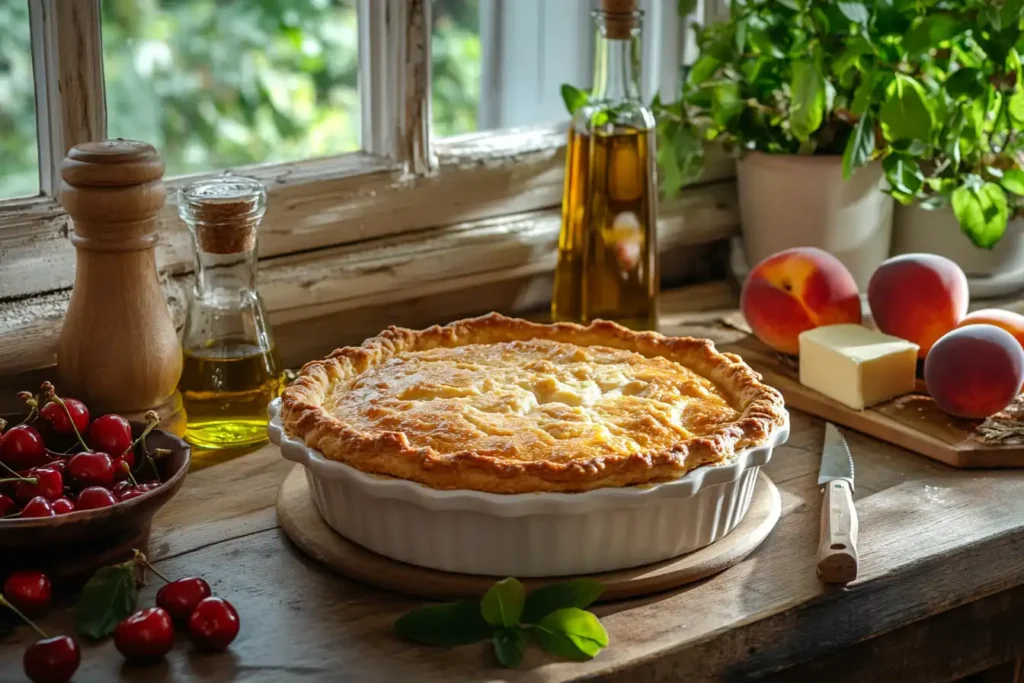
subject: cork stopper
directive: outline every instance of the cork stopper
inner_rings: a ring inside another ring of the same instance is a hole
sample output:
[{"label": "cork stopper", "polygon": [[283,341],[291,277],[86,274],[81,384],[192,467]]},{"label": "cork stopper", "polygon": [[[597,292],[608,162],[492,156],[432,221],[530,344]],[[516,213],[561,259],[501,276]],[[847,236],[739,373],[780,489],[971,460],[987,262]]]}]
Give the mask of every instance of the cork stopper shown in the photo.
[{"label": "cork stopper", "polygon": [[197,182],[182,189],[179,194],[179,214],[194,232],[199,248],[208,253],[219,254],[232,254],[250,251],[255,248],[258,225],[266,210],[266,190],[261,183],[251,178],[228,176]]},{"label": "cork stopper", "polygon": [[626,39],[630,38],[632,31],[636,26],[640,15],[637,5],[637,0],[601,0],[600,9],[605,18],[606,37],[612,39]]}]

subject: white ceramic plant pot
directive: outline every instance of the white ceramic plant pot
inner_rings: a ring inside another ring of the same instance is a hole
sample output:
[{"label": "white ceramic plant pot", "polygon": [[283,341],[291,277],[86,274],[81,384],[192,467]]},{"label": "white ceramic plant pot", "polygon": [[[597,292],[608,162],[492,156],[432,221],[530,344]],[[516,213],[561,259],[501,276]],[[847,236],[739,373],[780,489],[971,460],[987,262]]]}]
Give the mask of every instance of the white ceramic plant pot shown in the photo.
[{"label": "white ceramic plant pot", "polygon": [[1024,288],[1024,219],[1011,220],[1002,239],[990,250],[976,247],[962,231],[950,207],[930,212],[916,205],[906,206],[899,205],[896,209],[894,222],[892,250],[894,254],[915,253],[932,253],[946,257],[958,264],[968,277],[972,296],[980,297],[1006,294]]},{"label": "white ceramic plant pot", "polygon": [[894,203],[891,197],[882,192],[884,176],[880,163],[873,163],[858,169],[848,181],[843,180],[841,156],[824,156],[774,155],[751,152],[738,162],[737,178],[744,257],[750,267],[778,251],[799,246],[817,247],[836,255],[851,272],[862,292],[876,267],[889,256]]}]

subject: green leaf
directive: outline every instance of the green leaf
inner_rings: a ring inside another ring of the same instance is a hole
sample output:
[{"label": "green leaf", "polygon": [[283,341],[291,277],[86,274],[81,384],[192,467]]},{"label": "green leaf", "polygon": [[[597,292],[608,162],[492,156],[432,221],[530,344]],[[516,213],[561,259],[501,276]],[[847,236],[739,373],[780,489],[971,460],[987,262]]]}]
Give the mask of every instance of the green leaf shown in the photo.
[{"label": "green leaf", "polygon": [[869,74],[864,77],[854,93],[853,100],[850,107],[852,113],[859,116],[865,114],[872,101],[873,87],[873,75]]},{"label": "green leaf", "polygon": [[692,14],[696,9],[699,0],[678,0],[677,12],[679,16],[686,17]]},{"label": "green leaf", "polygon": [[840,1],[837,4],[840,11],[846,18],[852,22],[862,25],[867,25],[870,18],[870,14],[866,6],[861,2]]},{"label": "green leaf", "polygon": [[795,11],[798,11],[802,9],[799,3],[795,0],[777,0],[778,4]]},{"label": "green leaf", "polygon": [[887,140],[915,139],[925,141],[929,141],[934,123],[934,114],[924,87],[916,80],[903,74],[897,74],[880,109],[880,117],[883,133]]},{"label": "green leaf", "polygon": [[793,74],[791,84],[792,101],[790,108],[790,128],[793,135],[797,140],[806,141],[821,125],[825,113],[826,95],[826,82],[816,63],[811,60],[804,59],[793,64]]},{"label": "green leaf", "polygon": [[490,588],[481,600],[481,612],[485,621],[495,627],[512,627],[518,625],[524,606],[524,589],[519,581],[510,577],[497,582]]},{"label": "green leaf", "polygon": [[552,654],[571,660],[582,661],[592,658],[608,645],[608,635],[596,616],[589,612],[576,608],[565,608],[552,613],[540,621],[533,629],[534,636],[543,649]]},{"label": "green leaf", "polygon": [[394,630],[397,635],[405,639],[422,644],[447,647],[468,644],[488,639],[495,631],[484,619],[481,612],[481,603],[477,600],[462,600],[456,602],[430,605],[414,610],[400,617],[394,624]]},{"label": "green leaf", "polygon": [[549,614],[559,609],[574,607],[582,609],[587,607],[597,600],[603,590],[603,586],[600,582],[590,579],[581,578],[549,585],[533,590],[527,595],[521,621],[525,623],[536,623]]},{"label": "green leaf", "polygon": [[923,200],[919,204],[920,207],[926,210],[932,211],[942,209],[948,207],[950,204],[950,197],[946,195],[936,195]]},{"label": "green leaf", "polygon": [[981,182],[975,175],[952,193],[952,207],[962,230],[977,247],[990,249],[999,241],[1005,232],[1009,215],[1009,209],[1006,196],[1001,187],[992,182]]},{"label": "green leaf", "polygon": [[496,657],[502,666],[510,668],[518,667],[521,663],[528,643],[528,637],[526,631],[518,627],[499,630],[493,635],[492,642]]},{"label": "green leaf", "polygon": [[999,183],[1006,191],[1019,196],[1024,196],[1024,170],[1014,168],[1006,171],[1002,175]]},{"label": "green leaf", "polygon": [[724,128],[739,114],[743,107],[743,102],[740,97],[740,91],[739,84],[733,81],[723,81],[715,84],[712,93],[712,117],[716,124]]},{"label": "green leaf", "polygon": [[852,175],[854,170],[864,165],[871,159],[876,147],[874,120],[870,113],[865,113],[857,122],[849,138],[843,155],[842,164],[843,175],[844,179],[849,179]]},{"label": "green leaf", "polygon": [[697,86],[702,84],[713,76],[721,63],[718,59],[708,54],[703,54],[690,68],[687,77],[687,83],[691,86]]},{"label": "green leaf", "polygon": [[82,634],[95,639],[103,638],[113,633],[117,625],[134,611],[138,595],[135,580],[135,561],[131,560],[124,563],[104,567],[95,572],[83,588],[78,600],[75,613],[77,628]]},{"label": "green leaf", "polygon": [[892,189],[909,197],[916,196],[924,185],[924,176],[917,161],[912,158],[897,154],[891,154],[882,161],[886,177]]},{"label": "green leaf", "polygon": [[918,56],[936,47],[941,43],[952,39],[967,30],[969,26],[952,13],[935,13],[925,17],[915,24],[906,34],[903,41],[903,46],[909,56]]},{"label": "green leaf", "polygon": [[945,85],[947,93],[955,99],[963,97],[973,99],[979,97],[983,94],[985,87],[985,83],[983,79],[983,75],[980,70],[971,68],[960,68],[948,77]]},{"label": "green leaf", "polygon": [[856,36],[849,41],[845,48],[832,62],[832,74],[837,78],[842,78],[849,70],[857,65],[860,57],[864,55],[873,53],[873,48],[869,40],[863,36]]},{"label": "green leaf", "polygon": [[561,95],[567,110],[571,115],[575,114],[577,110],[586,105],[589,98],[588,92],[577,88],[569,84],[562,84],[561,89]]},{"label": "green leaf", "polygon": [[1023,84],[1019,84],[1018,89],[1010,98],[1008,102],[1007,109],[1011,121],[1019,126],[1024,125],[1024,90],[1019,89]]}]

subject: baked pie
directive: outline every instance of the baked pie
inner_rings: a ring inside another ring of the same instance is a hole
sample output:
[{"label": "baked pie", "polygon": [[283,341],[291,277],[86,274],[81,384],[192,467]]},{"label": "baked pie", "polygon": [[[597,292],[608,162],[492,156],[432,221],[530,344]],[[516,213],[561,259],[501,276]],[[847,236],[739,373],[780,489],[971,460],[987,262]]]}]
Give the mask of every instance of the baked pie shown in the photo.
[{"label": "baked pie", "polygon": [[765,443],[786,422],[783,397],[736,355],[718,352],[710,340],[668,337],[652,332],[635,332],[611,322],[540,324],[493,314],[418,331],[393,327],[355,347],[340,348],[325,359],[306,364],[295,381],[283,392],[281,416],[285,431],[330,458],[365,472],[414,481],[436,489],[463,489],[496,493],[579,492],[599,488],[649,484],[678,478],[697,467],[725,462],[741,450]]}]

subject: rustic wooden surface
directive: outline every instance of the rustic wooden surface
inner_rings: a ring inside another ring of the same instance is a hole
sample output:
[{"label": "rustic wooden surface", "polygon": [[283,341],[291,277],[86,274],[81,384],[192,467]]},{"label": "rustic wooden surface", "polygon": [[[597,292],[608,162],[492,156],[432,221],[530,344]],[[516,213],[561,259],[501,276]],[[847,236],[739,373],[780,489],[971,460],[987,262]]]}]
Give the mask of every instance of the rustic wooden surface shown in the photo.
[{"label": "rustic wooden surface", "polygon": [[[721,574],[679,591],[595,607],[609,631],[612,646],[587,664],[553,660],[533,647],[519,670],[496,668],[486,643],[450,650],[412,646],[391,636],[391,621],[420,602],[337,577],[296,551],[278,528],[273,507],[279,486],[291,466],[270,447],[191,473],[182,492],[158,515],[150,550],[162,571],[173,576],[202,575],[240,610],[242,633],[227,654],[196,655],[182,637],[165,663],[144,668],[126,667],[110,642],[85,646],[78,681],[308,681],[440,681],[489,680],[542,682],[570,680],[641,681],[747,680],[765,675],[779,681],[880,681],[936,683],[976,673],[1024,653],[1024,495],[1024,473],[1010,470],[957,470],[853,432],[846,432],[857,468],[856,502],[860,520],[861,577],[847,589],[826,588],[815,577],[820,498],[816,481],[823,430],[822,421],[794,411],[791,437],[765,469],[781,490],[783,511],[778,527],[749,558]],[[717,321],[730,312],[710,310],[700,316],[668,316],[669,330],[735,340]],[[32,634],[24,627],[0,641],[0,682],[20,680],[20,657]],[[71,631],[73,620],[66,608],[42,621],[46,629]],[[142,605],[152,604],[156,584],[142,592]]]},{"label": "rustic wooden surface", "polygon": [[776,353],[750,335],[729,346],[729,350],[741,355],[749,364],[763,374],[767,381],[782,392],[789,406],[854,429],[955,467],[1024,467],[1024,445],[990,444],[980,440],[974,429],[981,421],[953,417],[943,412],[926,393],[910,394],[860,411],[851,409],[844,405],[800,384],[796,361]]},{"label": "rustic wooden surface", "polygon": [[[364,583],[405,594],[437,600],[479,597],[499,578],[424,569],[376,554],[340,536],[321,517],[311,497],[304,467],[296,465],[282,483],[276,506],[278,521],[289,540],[305,553],[333,571]],[[778,522],[781,512],[781,499],[777,488],[763,472],[759,477],[749,509],[741,523],[726,537],[704,548],[674,559],[629,569],[589,575],[603,584],[602,602],[658,593],[698,581],[728,569],[744,559],[761,544]],[[530,579],[521,581],[528,591],[569,577],[559,579]]]}]

